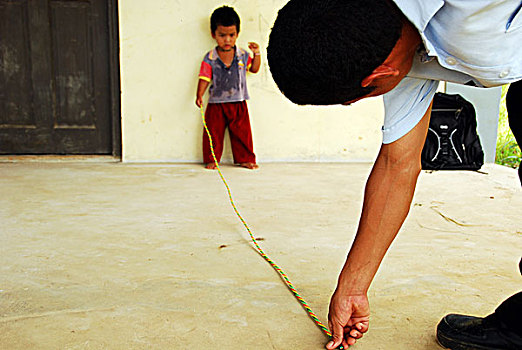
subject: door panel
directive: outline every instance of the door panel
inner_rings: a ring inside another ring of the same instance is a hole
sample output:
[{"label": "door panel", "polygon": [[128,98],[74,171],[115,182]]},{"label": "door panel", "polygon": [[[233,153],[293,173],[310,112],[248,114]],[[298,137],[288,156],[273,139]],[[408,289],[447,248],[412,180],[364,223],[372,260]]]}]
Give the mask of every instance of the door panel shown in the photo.
[{"label": "door panel", "polygon": [[6,128],[35,127],[34,114],[32,108],[32,94],[31,71],[28,26],[28,16],[27,1],[10,4],[6,6],[0,3],[0,17],[2,20],[0,24],[0,36],[1,40],[0,51],[0,95],[0,128]]},{"label": "door panel", "polygon": [[[94,80],[93,73],[93,48],[89,45],[93,42],[90,33],[89,5],[85,3],[71,2],[64,3],[51,1],[51,16],[52,48],[55,78],[56,112],[55,128],[95,128],[95,121],[94,114],[96,110],[94,104],[93,84]],[[61,28],[70,28],[66,32]]]},{"label": "door panel", "polygon": [[109,52],[109,29],[108,2],[103,0],[78,1],[34,0],[0,0],[0,154],[113,154],[113,118],[111,112],[111,60]]}]

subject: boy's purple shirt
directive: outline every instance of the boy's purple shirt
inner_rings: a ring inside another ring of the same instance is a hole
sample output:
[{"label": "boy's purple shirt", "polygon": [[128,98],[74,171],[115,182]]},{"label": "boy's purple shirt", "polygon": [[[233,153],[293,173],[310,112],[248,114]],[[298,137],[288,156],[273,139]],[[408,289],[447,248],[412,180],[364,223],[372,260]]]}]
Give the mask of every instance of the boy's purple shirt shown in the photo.
[{"label": "boy's purple shirt", "polygon": [[236,46],[235,51],[235,56],[229,68],[227,67],[220,58],[216,47],[205,55],[201,65],[199,76],[200,79],[207,81],[211,83],[209,91],[209,103],[218,103],[239,102],[250,99],[249,97],[246,80],[246,73],[249,69],[252,63],[252,59],[247,51]]}]

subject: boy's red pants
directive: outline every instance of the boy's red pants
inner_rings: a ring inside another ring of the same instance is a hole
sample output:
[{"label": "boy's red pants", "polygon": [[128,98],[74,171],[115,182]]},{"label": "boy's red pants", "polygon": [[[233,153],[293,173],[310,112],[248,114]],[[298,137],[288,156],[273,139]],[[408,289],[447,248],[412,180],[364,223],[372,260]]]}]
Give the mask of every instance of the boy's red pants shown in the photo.
[{"label": "boy's red pants", "polygon": [[[241,102],[219,103],[209,103],[205,113],[205,120],[211,136],[216,157],[219,163],[223,150],[225,130],[228,125],[234,163],[255,163],[256,159],[253,150],[253,142],[246,100]],[[203,151],[204,163],[214,163],[210,148],[209,139],[205,130],[203,130]]]}]

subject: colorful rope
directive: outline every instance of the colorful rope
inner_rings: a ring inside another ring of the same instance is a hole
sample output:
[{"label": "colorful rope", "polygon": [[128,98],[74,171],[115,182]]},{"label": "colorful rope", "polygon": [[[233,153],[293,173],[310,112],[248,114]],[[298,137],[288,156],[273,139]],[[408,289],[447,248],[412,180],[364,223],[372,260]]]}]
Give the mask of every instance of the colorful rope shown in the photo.
[{"label": "colorful rope", "polygon": [[[292,283],[282,269],[273,261],[269,258],[259,245],[248,225],[239,212],[232,197],[230,188],[221,171],[216,157],[214,151],[212,139],[205,120],[205,115],[203,109],[201,109],[201,114],[203,125],[209,138],[209,142],[212,156],[220,177],[227,190],[230,202],[236,214],[246,229],[258,253],[272,266],[275,271],[277,271],[287,286],[301,304],[311,318],[316,324],[330,339],[332,335],[329,330],[318,318],[304,299],[300,295],[295,288]],[[341,345],[338,349],[344,349]]]}]

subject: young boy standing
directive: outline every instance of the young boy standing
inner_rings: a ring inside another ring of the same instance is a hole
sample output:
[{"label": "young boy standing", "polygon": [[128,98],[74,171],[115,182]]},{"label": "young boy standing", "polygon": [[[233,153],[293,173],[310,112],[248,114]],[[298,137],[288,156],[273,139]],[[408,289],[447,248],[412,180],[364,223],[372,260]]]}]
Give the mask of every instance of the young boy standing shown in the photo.
[{"label": "young boy standing", "polygon": [[[259,71],[261,62],[259,44],[249,41],[249,47],[253,54],[253,59],[248,52],[235,45],[240,29],[240,18],[233,8],[226,6],[222,6],[214,11],[211,16],[211,36],[216,40],[217,46],[206,54],[201,65],[196,96],[196,105],[201,109],[203,104],[203,95],[210,84],[209,100],[205,115],[206,123],[212,138],[214,151],[219,163],[223,149],[225,128],[228,126],[234,162],[245,168],[252,169],[258,168],[253,150],[253,143],[247,105],[246,101],[249,97],[246,81],[246,74],[247,70],[255,74]],[[216,168],[211,152],[208,135],[204,131],[203,136],[203,154],[205,166],[208,170]]]}]

